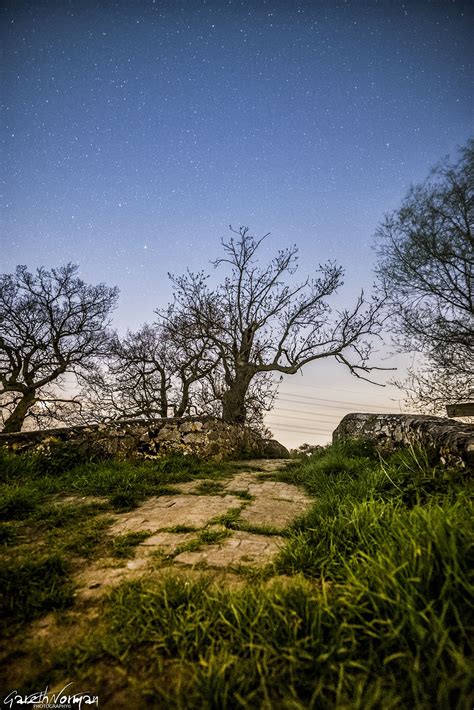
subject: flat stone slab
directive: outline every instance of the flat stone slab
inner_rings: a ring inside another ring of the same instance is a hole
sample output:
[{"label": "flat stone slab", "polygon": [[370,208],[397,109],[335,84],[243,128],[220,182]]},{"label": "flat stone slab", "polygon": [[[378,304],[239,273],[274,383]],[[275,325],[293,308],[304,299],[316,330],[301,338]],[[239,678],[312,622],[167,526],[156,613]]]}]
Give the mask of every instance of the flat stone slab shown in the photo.
[{"label": "flat stone slab", "polygon": [[206,495],[200,496],[192,495],[169,496],[155,497],[148,500],[136,509],[119,515],[117,521],[109,528],[110,533],[114,535],[137,531],[148,530],[154,532],[164,528],[169,528],[179,525],[193,527],[202,527],[214,517],[224,514],[230,509],[243,506],[241,499],[231,495],[220,496]]},{"label": "flat stone slab", "polygon": [[181,545],[196,537],[196,532],[181,533],[161,532],[149,537],[136,547],[135,555],[132,559],[124,560],[122,566],[118,566],[118,560],[114,558],[103,558],[89,565],[75,576],[78,589],[77,595],[83,599],[87,599],[126,579],[133,579],[140,576],[150,568],[150,561],[154,552],[159,551],[170,555]]},{"label": "flat stone slab", "polygon": [[275,481],[259,481],[254,474],[242,474],[241,476],[237,476],[225,485],[223,489],[238,490],[244,490],[253,496],[260,496],[279,500],[297,502],[305,504],[311,500],[302,490],[291,484]]},{"label": "flat stone slab", "polygon": [[302,515],[312,503],[312,499],[307,496],[302,490],[291,484],[274,481],[259,481],[255,474],[244,473],[227,483],[225,488],[232,490],[243,490],[255,498],[241,512],[241,519],[254,526],[270,527],[274,529],[283,529],[294,519]]},{"label": "flat stone slab", "polygon": [[259,472],[267,472],[271,473],[282,469],[287,464],[293,463],[293,459],[252,459],[246,461],[245,464]]},{"label": "flat stone slab", "polygon": [[243,521],[255,527],[263,527],[277,530],[281,530],[287,526],[290,522],[303,514],[307,506],[303,506],[301,502],[285,501],[269,498],[258,498],[245,507],[242,511],[240,516]]},{"label": "flat stone slab", "polygon": [[190,552],[182,552],[174,558],[175,562],[186,565],[205,564],[212,567],[223,567],[243,564],[252,566],[268,564],[281,548],[284,543],[284,538],[277,536],[270,536],[238,531],[234,531],[231,537],[227,538],[219,544],[207,545],[201,550]]},{"label": "flat stone slab", "polygon": [[[75,596],[82,600],[86,600],[94,598],[111,587],[119,584],[124,581],[138,578],[143,574],[148,565],[148,560],[141,558],[127,561],[126,565],[122,567],[105,566],[107,560],[103,560],[99,563],[88,566],[75,575],[75,582],[77,586],[77,590]],[[111,566],[113,561],[110,560]]]}]

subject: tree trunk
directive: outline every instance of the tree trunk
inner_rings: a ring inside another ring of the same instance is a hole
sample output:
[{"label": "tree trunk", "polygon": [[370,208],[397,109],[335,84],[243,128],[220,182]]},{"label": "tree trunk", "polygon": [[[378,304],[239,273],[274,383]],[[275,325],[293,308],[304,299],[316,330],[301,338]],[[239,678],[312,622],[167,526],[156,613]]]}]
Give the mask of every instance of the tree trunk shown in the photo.
[{"label": "tree trunk", "polygon": [[2,433],[13,433],[21,431],[23,423],[28,411],[35,402],[36,400],[34,391],[24,393],[11,414],[5,421]]},{"label": "tree trunk", "polygon": [[236,377],[222,397],[222,406],[223,404],[222,418],[225,422],[244,424],[246,419],[245,399],[251,379],[253,374],[243,373],[237,373]]},{"label": "tree trunk", "polygon": [[174,416],[178,418],[182,418],[185,414],[188,408],[189,402],[189,383],[183,379],[182,388],[181,399],[178,406],[175,411],[175,415]]}]

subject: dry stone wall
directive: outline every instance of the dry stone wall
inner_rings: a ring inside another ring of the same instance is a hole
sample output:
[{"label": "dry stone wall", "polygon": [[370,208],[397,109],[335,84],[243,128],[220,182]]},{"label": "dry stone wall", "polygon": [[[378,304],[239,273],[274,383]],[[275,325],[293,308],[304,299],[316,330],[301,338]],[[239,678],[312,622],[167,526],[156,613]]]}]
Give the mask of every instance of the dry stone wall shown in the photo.
[{"label": "dry stone wall", "polygon": [[93,457],[111,456],[121,458],[148,458],[172,454],[192,455],[204,459],[222,460],[246,457],[284,458],[289,456],[288,451],[276,441],[262,439],[259,434],[247,427],[227,423],[212,417],[192,417],[179,419],[163,419],[151,421],[132,421],[101,425],[82,426],[36,431],[21,432],[13,434],[0,434],[0,445],[11,451],[50,454],[57,450],[67,454],[67,450]]},{"label": "dry stone wall", "polygon": [[412,445],[425,448],[433,459],[447,465],[474,470],[474,426],[439,417],[404,414],[381,414],[353,413],[345,416],[333,433],[333,442],[353,438],[371,441],[381,452]]}]

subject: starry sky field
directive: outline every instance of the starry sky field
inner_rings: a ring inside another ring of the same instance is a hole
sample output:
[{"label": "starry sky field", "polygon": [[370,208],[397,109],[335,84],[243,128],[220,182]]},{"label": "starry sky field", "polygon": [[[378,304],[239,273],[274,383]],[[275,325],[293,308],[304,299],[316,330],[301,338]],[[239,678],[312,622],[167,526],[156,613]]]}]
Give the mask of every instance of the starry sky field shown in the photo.
[{"label": "starry sky field", "polygon": [[[114,324],[122,332],[153,320],[154,309],[165,305],[172,295],[166,274],[206,268],[219,253],[219,241],[229,226],[247,225],[255,235],[271,232],[262,256],[270,257],[276,249],[295,243],[300,247],[302,276],[330,258],[346,266],[346,283],[338,302],[349,306],[360,288],[370,289],[373,278],[373,235],[384,214],[398,207],[410,184],[423,180],[433,165],[465,143],[472,131],[472,40],[474,4],[463,0],[362,0],[356,1],[184,0],[6,0],[1,12],[3,56],[2,125],[2,208],[0,272],[11,272],[17,263],[49,267],[70,261],[80,264],[83,280],[118,285],[122,293]],[[267,421],[278,439],[291,446],[307,441],[323,442],[346,411],[399,411],[400,393],[391,387],[381,389],[355,380],[329,363],[321,363],[282,384],[280,401]],[[380,359],[389,352],[388,344],[379,354]]]}]

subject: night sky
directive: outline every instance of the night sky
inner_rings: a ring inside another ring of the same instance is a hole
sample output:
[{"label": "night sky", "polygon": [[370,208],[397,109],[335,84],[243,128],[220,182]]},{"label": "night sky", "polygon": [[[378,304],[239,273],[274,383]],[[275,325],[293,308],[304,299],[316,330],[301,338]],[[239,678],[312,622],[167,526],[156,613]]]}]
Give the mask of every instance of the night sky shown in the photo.
[{"label": "night sky", "polygon": [[[64,0],[58,2],[13,0],[4,4],[1,16],[4,72],[2,95],[2,221],[0,273],[12,271],[17,263],[49,267],[70,261],[79,263],[84,280],[120,286],[121,298],[114,322],[121,332],[153,320],[153,310],[166,304],[171,295],[166,273],[207,268],[229,226],[247,225],[256,236],[271,231],[263,256],[296,242],[300,247],[302,276],[330,257],[347,268],[346,283],[338,302],[348,306],[361,286],[369,290],[373,279],[373,233],[386,212],[398,207],[409,186],[424,179],[433,165],[465,143],[472,131],[472,40],[474,8],[471,2],[427,1],[277,2],[270,0],[208,2]],[[283,384],[280,402],[268,420],[276,436],[289,445],[325,440],[345,411],[398,411],[400,394],[393,388],[380,389],[358,382],[330,364],[316,364]]]}]

